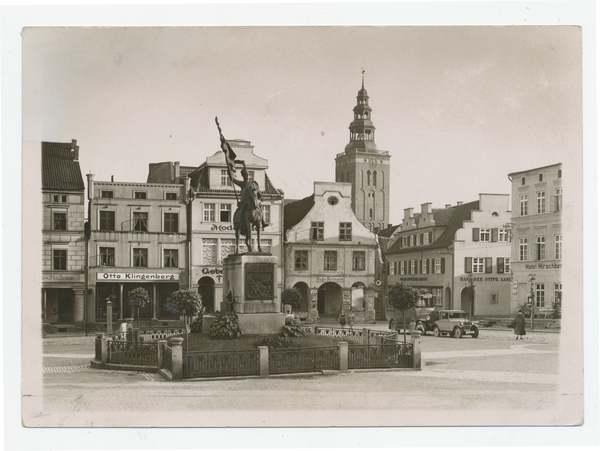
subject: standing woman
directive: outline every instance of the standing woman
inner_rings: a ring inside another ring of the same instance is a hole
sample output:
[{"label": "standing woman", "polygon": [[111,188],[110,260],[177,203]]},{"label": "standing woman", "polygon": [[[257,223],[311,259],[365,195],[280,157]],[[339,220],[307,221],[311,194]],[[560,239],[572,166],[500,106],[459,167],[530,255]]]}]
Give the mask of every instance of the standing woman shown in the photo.
[{"label": "standing woman", "polygon": [[339,322],[343,329],[346,324],[346,315],[344,311],[342,310],[340,311]]},{"label": "standing woman", "polygon": [[518,336],[516,338],[518,341],[519,337],[522,341],[523,337],[521,336],[526,335],[525,326],[525,318],[522,312],[522,309],[519,309],[518,313],[515,318],[514,323],[514,334]]}]

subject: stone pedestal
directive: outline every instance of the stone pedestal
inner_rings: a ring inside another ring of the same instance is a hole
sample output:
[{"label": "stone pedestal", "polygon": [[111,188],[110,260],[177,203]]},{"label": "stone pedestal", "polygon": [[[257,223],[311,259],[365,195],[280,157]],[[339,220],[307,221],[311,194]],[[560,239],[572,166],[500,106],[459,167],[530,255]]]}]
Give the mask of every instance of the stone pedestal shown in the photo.
[{"label": "stone pedestal", "polygon": [[281,299],[278,287],[277,257],[262,253],[231,254],[223,261],[223,302],[221,308],[223,312],[229,307],[238,315],[243,334],[279,333],[285,323],[285,314],[281,312]]}]

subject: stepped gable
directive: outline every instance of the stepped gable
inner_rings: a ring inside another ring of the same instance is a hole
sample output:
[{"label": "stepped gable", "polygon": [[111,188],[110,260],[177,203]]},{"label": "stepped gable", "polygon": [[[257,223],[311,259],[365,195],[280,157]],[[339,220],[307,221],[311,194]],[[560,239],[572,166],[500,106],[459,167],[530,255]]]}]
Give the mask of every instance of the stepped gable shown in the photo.
[{"label": "stepped gable", "polygon": [[314,206],[315,203],[314,198],[314,193],[312,195],[300,200],[295,201],[285,204],[284,202],[284,239],[287,239],[286,234],[289,229],[297,224],[306,217],[306,216]]},{"label": "stepped gable", "polygon": [[78,159],[79,148],[76,144],[76,139],[69,143],[42,142],[42,189],[79,190],[84,190],[85,188]]}]

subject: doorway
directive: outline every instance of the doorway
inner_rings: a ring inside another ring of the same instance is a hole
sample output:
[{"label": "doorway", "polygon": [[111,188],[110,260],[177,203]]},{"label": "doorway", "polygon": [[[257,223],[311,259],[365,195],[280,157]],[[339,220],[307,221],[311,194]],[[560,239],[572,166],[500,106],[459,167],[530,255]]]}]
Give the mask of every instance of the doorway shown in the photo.
[{"label": "doorway", "polygon": [[202,299],[202,304],[205,309],[207,313],[211,313],[215,311],[214,301],[215,281],[210,277],[206,276],[199,279],[198,284],[198,292]]},{"label": "doorway", "polygon": [[317,298],[317,309],[320,316],[337,316],[342,307],[342,289],[336,282],[326,282],[319,288]]}]

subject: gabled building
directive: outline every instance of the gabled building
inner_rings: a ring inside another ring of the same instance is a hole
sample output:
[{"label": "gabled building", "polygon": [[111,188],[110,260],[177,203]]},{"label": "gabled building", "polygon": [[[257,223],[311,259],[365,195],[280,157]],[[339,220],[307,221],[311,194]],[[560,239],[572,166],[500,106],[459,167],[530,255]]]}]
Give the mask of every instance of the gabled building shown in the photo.
[{"label": "gabled building", "polygon": [[512,267],[515,284],[511,301],[511,312],[516,312],[520,305],[527,303],[532,292],[536,309],[552,309],[554,301],[562,300],[562,191],[562,163],[516,172],[509,174],[512,185],[512,230],[513,234],[512,251]]},{"label": "gabled building", "polygon": [[[461,309],[473,315],[508,315],[510,311],[510,295],[511,271],[509,194],[480,194],[478,201],[453,206],[447,205],[442,209],[433,209],[430,202],[422,204],[420,213],[414,213],[412,208],[404,209],[404,221],[392,236],[385,253],[388,269],[384,293],[397,281],[423,291],[419,306],[436,307],[450,309]],[[473,294],[469,287],[473,283]]]},{"label": "gabled building", "polygon": [[43,241],[42,252],[42,323],[55,325],[82,325],[84,321],[85,267],[84,204],[85,189],[79,163],[79,148],[75,139],[70,143],[41,142],[42,160],[42,237]]},{"label": "gabled building", "polygon": [[375,264],[377,256],[377,240],[375,234],[362,224],[352,210],[352,187],[351,183],[314,182],[314,194],[303,199],[286,204],[284,218],[284,259],[285,289],[296,287],[302,294],[302,300],[299,308],[294,309],[294,313],[313,322],[320,317],[337,317],[342,310],[348,312],[352,309],[357,322],[375,322],[374,300]]}]

